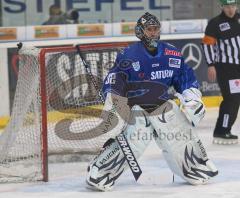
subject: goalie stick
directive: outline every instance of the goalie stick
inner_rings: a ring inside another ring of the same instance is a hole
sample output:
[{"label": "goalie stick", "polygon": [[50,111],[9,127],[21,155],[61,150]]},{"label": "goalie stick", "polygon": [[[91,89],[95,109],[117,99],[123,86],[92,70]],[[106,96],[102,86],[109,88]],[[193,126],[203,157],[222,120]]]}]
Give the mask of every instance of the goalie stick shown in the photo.
[{"label": "goalie stick", "polygon": [[[121,132],[117,137],[116,135],[116,139],[120,147],[129,166],[136,181],[137,181],[140,176],[142,173],[142,171],[133,153],[125,136],[123,133],[123,128]],[[102,104],[104,104],[104,98],[102,93],[98,86],[96,81],[91,71],[90,66],[85,60],[80,48],[81,45],[79,44],[75,45],[77,52],[81,59],[85,68],[87,74],[90,76],[92,84],[98,93]]]}]

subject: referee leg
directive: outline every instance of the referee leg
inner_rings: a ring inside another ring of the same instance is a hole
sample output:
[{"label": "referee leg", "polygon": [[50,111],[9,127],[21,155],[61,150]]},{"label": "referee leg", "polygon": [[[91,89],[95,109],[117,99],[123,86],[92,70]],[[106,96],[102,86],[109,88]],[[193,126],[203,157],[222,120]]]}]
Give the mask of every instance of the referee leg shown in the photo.
[{"label": "referee leg", "polygon": [[214,132],[214,136],[219,136],[231,133],[231,129],[237,117],[240,103],[240,93],[233,93],[233,95],[230,91],[229,80],[234,79],[239,79],[240,75],[240,67],[236,65],[222,64],[217,64],[216,67],[218,82],[218,83],[220,87],[223,98],[223,100],[220,106],[219,110],[219,114]]}]

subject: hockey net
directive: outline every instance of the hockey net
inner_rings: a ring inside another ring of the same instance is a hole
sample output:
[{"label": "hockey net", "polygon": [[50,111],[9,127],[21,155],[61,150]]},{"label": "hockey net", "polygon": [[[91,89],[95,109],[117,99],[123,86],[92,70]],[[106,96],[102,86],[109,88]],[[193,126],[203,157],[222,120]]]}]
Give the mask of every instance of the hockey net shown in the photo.
[{"label": "hockey net", "polygon": [[[92,84],[90,76],[85,72],[85,68],[81,59],[77,52],[75,47],[56,47],[52,48],[24,48],[19,51],[20,58],[18,80],[14,100],[10,121],[4,132],[0,135],[0,182],[38,181],[39,180],[48,181],[48,156],[56,154],[91,153],[93,154],[98,152],[111,133],[111,131],[104,134],[95,133],[95,128],[103,121],[100,117],[102,105],[98,93]],[[86,61],[90,64],[92,73],[95,77],[100,88],[103,80],[114,63],[118,51],[122,48],[127,46],[127,43],[115,43],[113,44],[91,44],[81,46],[81,50]]]}]

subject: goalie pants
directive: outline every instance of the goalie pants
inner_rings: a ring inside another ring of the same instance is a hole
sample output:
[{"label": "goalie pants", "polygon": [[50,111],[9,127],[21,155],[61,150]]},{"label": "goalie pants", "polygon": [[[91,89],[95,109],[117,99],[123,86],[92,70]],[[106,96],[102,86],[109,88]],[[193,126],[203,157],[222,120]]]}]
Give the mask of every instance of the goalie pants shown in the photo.
[{"label": "goalie pants", "polygon": [[222,94],[223,100],[220,105],[219,111],[219,115],[217,120],[214,132],[214,135],[220,135],[225,134],[231,132],[231,129],[237,117],[240,104],[240,93],[231,93],[230,90],[229,80],[238,79],[236,86],[240,87],[240,65],[226,64],[218,63],[217,65],[216,63],[216,68],[218,83]]}]

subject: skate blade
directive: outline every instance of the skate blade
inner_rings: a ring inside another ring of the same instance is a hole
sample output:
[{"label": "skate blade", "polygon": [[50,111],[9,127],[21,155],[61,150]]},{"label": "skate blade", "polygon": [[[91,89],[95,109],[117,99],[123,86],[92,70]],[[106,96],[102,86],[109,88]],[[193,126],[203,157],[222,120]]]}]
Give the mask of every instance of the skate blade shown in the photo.
[{"label": "skate blade", "polygon": [[229,145],[236,144],[238,143],[238,139],[231,139],[217,138],[213,138],[213,144],[225,145]]}]

